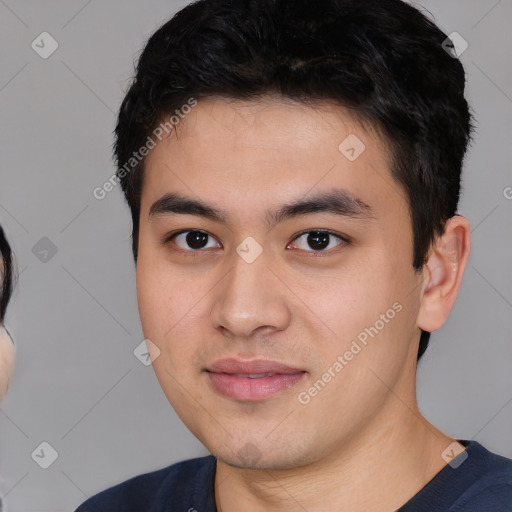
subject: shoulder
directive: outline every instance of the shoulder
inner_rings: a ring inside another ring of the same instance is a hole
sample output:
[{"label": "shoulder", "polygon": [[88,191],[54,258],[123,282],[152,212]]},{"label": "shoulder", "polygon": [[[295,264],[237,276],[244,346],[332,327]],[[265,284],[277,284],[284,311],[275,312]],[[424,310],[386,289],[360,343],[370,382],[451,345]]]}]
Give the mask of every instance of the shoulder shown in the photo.
[{"label": "shoulder", "polygon": [[[167,509],[169,505],[178,505],[183,501],[189,504],[185,510],[190,509],[191,499],[209,499],[208,493],[211,486],[213,490],[213,482],[216,460],[212,455],[204,457],[186,460],[156,471],[137,476],[116,485],[90,498],[77,508],[75,512],[139,512],[143,510],[147,512],[159,512]],[[196,496],[199,488],[204,496]]]},{"label": "shoulder", "polygon": [[[468,480],[468,485],[464,492],[451,507],[449,511],[458,512],[478,512],[484,510],[491,510],[495,512],[512,512],[512,459],[495,454],[476,442],[472,442],[472,450],[468,450],[469,454],[468,461],[471,457],[474,463],[466,465],[469,474],[465,475]],[[462,463],[461,469],[465,466]]]}]

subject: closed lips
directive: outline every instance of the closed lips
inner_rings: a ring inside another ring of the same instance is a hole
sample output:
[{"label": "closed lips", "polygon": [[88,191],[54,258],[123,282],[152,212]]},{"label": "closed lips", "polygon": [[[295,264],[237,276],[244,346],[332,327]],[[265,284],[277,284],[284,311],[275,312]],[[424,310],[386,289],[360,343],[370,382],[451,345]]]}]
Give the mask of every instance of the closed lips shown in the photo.
[{"label": "closed lips", "polygon": [[275,361],[263,360],[244,361],[234,358],[228,358],[216,362],[206,369],[210,384],[215,392],[232,400],[246,402],[254,402],[263,401],[298,384],[306,374],[305,370],[292,367]]}]

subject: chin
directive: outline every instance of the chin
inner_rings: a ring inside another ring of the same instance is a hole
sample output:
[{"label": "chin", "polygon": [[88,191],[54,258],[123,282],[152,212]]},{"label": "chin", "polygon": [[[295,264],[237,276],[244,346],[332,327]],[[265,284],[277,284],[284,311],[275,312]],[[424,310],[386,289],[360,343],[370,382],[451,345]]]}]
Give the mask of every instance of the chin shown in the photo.
[{"label": "chin", "polygon": [[220,461],[233,468],[252,470],[283,470],[296,468],[307,464],[312,461],[307,460],[307,456],[298,449],[299,443],[292,450],[290,446],[285,446],[281,442],[279,447],[275,446],[267,442],[264,446],[262,442],[241,441],[237,443],[236,448],[233,444],[229,445],[225,444],[212,446],[205,445],[212,455],[213,455]]}]

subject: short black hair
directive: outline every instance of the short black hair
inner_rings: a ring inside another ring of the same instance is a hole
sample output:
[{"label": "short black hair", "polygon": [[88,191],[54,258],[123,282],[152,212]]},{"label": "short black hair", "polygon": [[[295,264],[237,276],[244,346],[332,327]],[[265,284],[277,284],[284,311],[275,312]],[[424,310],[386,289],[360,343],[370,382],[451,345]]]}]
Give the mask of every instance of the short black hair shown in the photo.
[{"label": "short black hair", "polygon": [[13,254],[2,227],[0,225],[0,307],[0,324],[2,324],[4,320],[7,307],[12,294],[13,282]]},{"label": "short black hair", "polygon": [[[131,211],[133,224],[132,251],[136,262],[144,159],[134,160],[132,155],[144,145],[162,119],[194,98],[222,97],[248,100],[274,93],[304,103],[327,100],[348,108],[359,120],[376,128],[388,142],[392,160],[392,175],[408,194],[414,239],[413,268],[420,272],[436,235],[443,234],[446,220],[455,215],[459,199],[462,164],[472,128],[470,112],[464,95],[465,73],[460,60],[446,50],[447,35],[415,7],[400,0],[200,0],[184,7],[150,37],[139,59],[135,77],[122,103],[115,132],[114,148],[118,178]],[[427,347],[430,333],[422,331],[418,359]],[[134,161],[132,169],[125,165]]]}]

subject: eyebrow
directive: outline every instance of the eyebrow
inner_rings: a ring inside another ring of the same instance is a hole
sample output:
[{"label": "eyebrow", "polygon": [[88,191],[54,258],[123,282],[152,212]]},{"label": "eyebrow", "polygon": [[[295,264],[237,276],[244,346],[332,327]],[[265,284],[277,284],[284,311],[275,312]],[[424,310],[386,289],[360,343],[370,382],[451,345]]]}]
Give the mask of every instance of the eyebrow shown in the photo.
[{"label": "eyebrow", "polygon": [[[285,204],[277,209],[265,212],[268,225],[272,227],[286,220],[300,216],[318,213],[325,213],[362,220],[372,219],[372,210],[370,206],[346,190],[342,189],[332,189]],[[201,200],[189,198],[176,193],[167,193],[152,204],[149,213],[149,220],[158,216],[185,214],[199,216],[223,224],[227,224],[229,217],[227,212]]]}]

